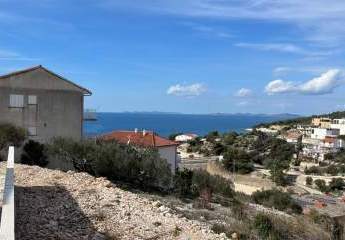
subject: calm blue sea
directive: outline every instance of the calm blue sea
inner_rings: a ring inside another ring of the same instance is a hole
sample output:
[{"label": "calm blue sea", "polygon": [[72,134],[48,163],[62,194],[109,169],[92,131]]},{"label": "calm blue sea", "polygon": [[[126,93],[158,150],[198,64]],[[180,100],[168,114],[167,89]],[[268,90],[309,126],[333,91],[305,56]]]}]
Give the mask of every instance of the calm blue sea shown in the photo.
[{"label": "calm blue sea", "polygon": [[187,133],[194,133],[200,135],[204,135],[211,131],[216,130],[220,132],[224,132],[233,131],[242,132],[247,128],[249,128],[256,124],[266,122],[290,118],[290,115],[247,115],[243,114],[225,115],[221,114],[209,115],[179,114],[155,113],[97,113],[97,122],[86,121],[84,127],[85,134],[90,136],[108,132],[115,130],[133,130],[137,128],[140,130],[144,129],[153,131],[163,136],[168,136],[172,133],[182,132]]}]

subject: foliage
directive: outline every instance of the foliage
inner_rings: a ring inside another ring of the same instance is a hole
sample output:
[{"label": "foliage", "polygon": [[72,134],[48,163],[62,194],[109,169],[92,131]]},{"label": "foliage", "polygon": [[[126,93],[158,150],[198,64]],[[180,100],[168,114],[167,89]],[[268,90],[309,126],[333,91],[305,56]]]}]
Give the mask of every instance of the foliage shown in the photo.
[{"label": "foliage", "polygon": [[267,215],[261,213],[257,215],[256,214],[254,221],[254,228],[257,230],[260,237],[260,238],[264,239],[268,239],[272,232],[273,232],[274,228],[273,224],[271,220]]},{"label": "foliage", "polygon": [[234,144],[236,140],[239,135],[235,132],[228,132],[230,133],[225,133],[223,136],[223,141],[225,145],[230,146]]},{"label": "foliage", "polygon": [[334,165],[329,165],[326,169],[326,173],[332,175],[333,175],[333,176],[338,174],[338,170],[336,166]]},{"label": "foliage", "polygon": [[6,149],[10,146],[20,147],[22,145],[26,138],[26,132],[23,128],[17,127],[11,124],[3,123],[4,124],[0,124],[0,151]]},{"label": "foliage", "polygon": [[311,186],[313,183],[313,178],[309,176],[307,177],[306,178],[306,185],[307,185]]},{"label": "foliage", "polygon": [[48,164],[47,157],[45,150],[45,145],[35,141],[31,140],[30,140],[24,145],[23,150],[23,152],[21,156],[21,163],[29,165],[37,165],[43,167],[47,165]]},{"label": "foliage", "polygon": [[231,198],[233,197],[234,193],[233,189],[233,185],[231,181],[217,175],[210,175],[207,171],[201,170],[195,170],[194,172],[193,170],[192,185],[192,190],[194,195],[199,196],[203,190],[208,190],[213,194],[218,194],[224,197]]},{"label": "foliage", "polygon": [[174,190],[177,195],[181,197],[187,197],[192,195],[192,188],[191,190],[192,183],[193,171],[192,171],[188,169],[184,169],[181,171],[179,170],[175,173],[174,178]]},{"label": "foliage", "polygon": [[237,149],[230,147],[225,153],[223,157],[224,157],[223,161],[222,162],[224,167],[229,171],[233,171],[237,172],[241,174],[246,174],[252,172],[254,169],[250,156],[245,151],[238,149]]},{"label": "foliage", "polygon": [[170,167],[166,160],[160,158],[158,152],[153,149],[149,149],[137,148],[133,146],[120,144],[116,142],[106,142],[94,140],[86,140],[79,142],[67,139],[58,138],[48,145],[49,154],[64,158],[64,160],[72,162],[76,170],[80,171],[84,171],[97,176],[104,176],[111,180],[118,180],[134,184],[142,189],[155,188],[164,189],[171,185],[171,172]]},{"label": "foliage", "polygon": [[216,194],[226,198],[232,198],[234,194],[233,185],[231,181],[219,176],[215,175],[210,175],[207,171],[201,170],[197,170],[193,171],[185,169],[182,171],[177,171],[174,177],[174,189],[176,194],[183,197],[188,197],[193,198],[198,197],[202,195],[203,191],[208,191],[211,195]]},{"label": "foliage", "polygon": [[308,175],[312,174],[317,175],[322,175],[322,171],[321,168],[320,168],[316,166],[311,166],[310,168],[306,168],[304,169],[304,173]]},{"label": "foliage", "polygon": [[208,133],[205,137],[207,141],[212,143],[215,142],[216,139],[220,137],[220,135],[218,131],[212,131]]},{"label": "foliage", "polygon": [[333,178],[329,184],[329,188],[333,191],[338,190],[343,190],[343,189],[345,185],[345,183],[343,179],[341,178]]},{"label": "foliage", "polygon": [[282,211],[286,211],[294,213],[299,214],[302,212],[302,208],[298,205],[296,203],[288,193],[280,191],[277,189],[271,189],[273,190],[269,190],[257,191],[253,193],[252,198],[255,203],[263,205],[267,207],[274,208]]},{"label": "foliage", "polygon": [[327,186],[325,181],[321,179],[318,179],[314,181],[314,183],[321,192],[328,192],[329,190],[329,188]]}]

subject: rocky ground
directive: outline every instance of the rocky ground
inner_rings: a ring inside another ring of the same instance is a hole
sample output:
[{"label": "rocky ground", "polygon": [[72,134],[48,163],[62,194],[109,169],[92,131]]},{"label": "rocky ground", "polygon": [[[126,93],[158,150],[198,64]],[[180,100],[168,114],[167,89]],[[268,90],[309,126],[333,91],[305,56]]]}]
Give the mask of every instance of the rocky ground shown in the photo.
[{"label": "rocky ground", "polygon": [[61,240],[82,239],[98,240],[109,239],[145,239],[149,240],[164,239],[227,239],[225,234],[215,234],[207,223],[196,220],[189,220],[160,202],[137,194],[122,190],[104,178],[95,178],[85,173],[64,172],[23,165],[15,165],[16,227],[16,238],[21,240],[48,239],[57,239]]}]

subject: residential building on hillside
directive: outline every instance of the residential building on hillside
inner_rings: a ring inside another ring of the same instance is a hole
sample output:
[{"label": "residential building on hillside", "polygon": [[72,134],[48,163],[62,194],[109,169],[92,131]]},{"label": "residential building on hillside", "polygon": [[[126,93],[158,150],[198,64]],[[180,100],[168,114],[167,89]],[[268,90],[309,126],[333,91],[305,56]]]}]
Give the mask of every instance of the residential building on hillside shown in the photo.
[{"label": "residential building on hillside", "polygon": [[175,172],[178,166],[179,159],[177,153],[177,147],[179,144],[175,142],[165,138],[159,136],[155,133],[150,131],[144,131],[146,130],[140,131],[136,130],[134,131],[115,131],[101,135],[100,138],[106,141],[114,140],[120,143],[125,144],[131,144],[140,147],[149,148],[153,148],[157,149],[159,153],[161,158],[166,159],[169,164],[170,164],[172,172]]},{"label": "residential building on hillside", "polygon": [[282,138],[286,140],[289,143],[298,143],[298,141],[302,139],[302,135],[304,135],[299,131],[295,129],[293,129],[286,132],[286,133],[282,135]]},{"label": "residential building on hillside", "polygon": [[339,129],[340,131],[340,135],[345,135],[345,119],[333,119],[331,124],[330,127],[334,129]]},{"label": "residential building on hillside", "polygon": [[31,68],[0,76],[0,123],[11,123],[26,129],[30,138],[41,142],[45,142],[54,137],[66,137],[78,140],[82,139],[83,127],[83,114],[84,96],[91,96],[90,91],[60,76],[41,66]]},{"label": "residential building on hillside", "polygon": [[338,136],[340,132],[340,130],[339,129],[325,128],[314,128],[312,129],[311,138],[314,139],[324,140],[326,136]]},{"label": "residential building on hillside", "polygon": [[180,142],[187,142],[194,139],[198,137],[198,135],[190,133],[185,134],[178,135],[175,137],[175,141]]},{"label": "residential building on hillside", "polygon": [[315,127],[326,128],[330,128],[330,127],[332,120],[329,118],[313,118],[312,121],[312,125]]}]

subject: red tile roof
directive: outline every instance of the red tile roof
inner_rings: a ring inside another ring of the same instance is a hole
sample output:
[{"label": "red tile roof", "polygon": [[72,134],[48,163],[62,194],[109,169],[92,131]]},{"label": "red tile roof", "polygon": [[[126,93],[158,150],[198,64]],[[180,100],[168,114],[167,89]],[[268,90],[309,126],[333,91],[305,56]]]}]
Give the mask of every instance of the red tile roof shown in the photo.
[{"label": "red tile roof", "polygon": [[136,132],[132,131],[114,131],[110,133],[103,134],[100,138],[106,141],[113,140],[115,140],[121,143],[126,144],[131,144],[146,147],[154,147],[175,146],[179,144],[175,142],[165,138],[159,136],[153,132],[149,132],[147,131],[144,135],[144,133],[140,131]]}]

